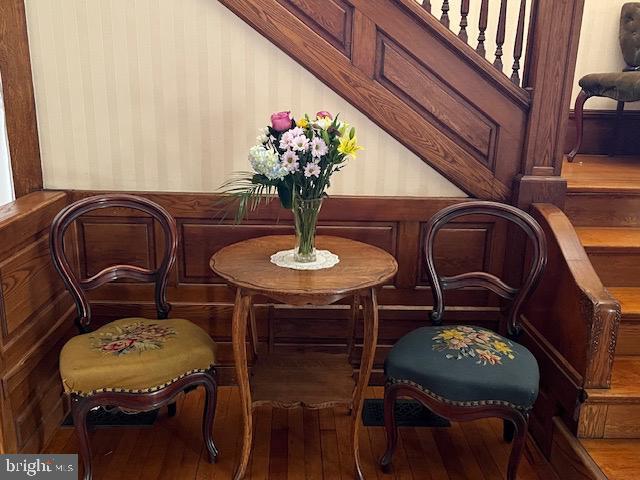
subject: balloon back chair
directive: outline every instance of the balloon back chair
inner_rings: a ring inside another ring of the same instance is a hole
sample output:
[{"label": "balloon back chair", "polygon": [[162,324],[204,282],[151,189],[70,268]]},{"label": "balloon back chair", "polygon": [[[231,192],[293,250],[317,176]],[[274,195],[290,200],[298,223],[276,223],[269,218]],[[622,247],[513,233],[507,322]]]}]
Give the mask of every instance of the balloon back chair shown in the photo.
[{"label": "balloon back chair", "polygon": [[[202,430],[210,461],[215,462],[217,454],[212,435],[216,403],[215,344],[206,332],[194,324],[184,319],[167,319],[171,308],[166,299],[167,276],[176,259],[177,235],[175,220],[160,206],[144,198],[123,194],[106,194],[80,200],[66,207],[55,218],[51,226],[50,244],[53,263],[61,276],[76,305],[78,316],[76,321],[80,334],[71,338],[62,348],[60,356],[60,371],[65,391],[70,398],[71,410],[86,480],[92,479],[91,452],[86,420],[88,412],[97,407],[119,408],[128,411],[149,411],[165,405],[175,412],[174,398],[181,392],[203,385],[206,393]],[[89,278],[83,278],[70,264],[65,249],[65,233],[71,224],[82,215],[98,210],[113,207],[129,208],[149,214],[159,225],[163,233],[163,251],[157,268],[149,269],[131,265],[112,265]],[[92,332],[90,328],[92,317],[87,291],[119,279],[124,279],[155,284],[155,304],[157,311],[157,320],[142,318],[124,318],[111,322]]]},{"label": "balloon back chair", "polygon": [[[453,421],[466,421],[489,417],[498,417],[504,419],[505,439],[513,442],[508,468],[508,480],[515,479],[527,433],[529,413],[538,395],[539,372],[536,360],[527,349],[513,340],[521,330],[518,321],[521,308],[536,286],[546,264],[546,240],[541,227],[530,215],[512,206],[493,202],[473,201],[445,208],[432,217],[427,227],[424,248],[427,272],[434,300],[434,306],[431,315],[432,326],[419,328],[402,337],[391,350],[385,362],[386,385],[384,395],[384,410],[387,439],[387,450],[379,462],[383,470],[389,470],[398,437],[394,408],[397,397],[407,397],[417,400],[437,414]],[[450,221],[465,215],[484,215],[502,218],[519,226],[526,234],[532,245],[531,263],[520,288],[513,288],[494,275],[486,272],[473,272],[447,277],[437,275],[434,259],[434,241],[439,230]],[[441,325],[445,308],[443,291],[469,287],[488,289],[502,298],[507,322],[508,338],[484,328],[460,325]]]},{"label": "balloon back chair", "polygon": [[579,84],[582,89],[575,101],[574,113],[576,128],[576,142],[574,147],[567,157],[569,162],[573,161],[579,150],[583,139],[583,115],[585,102],[592,97],[606,97],[617,101],[617,111],[614,130],[609,151],[610,155],[614,155],[618,137],[618,132],[625,103],[640,101],[640,2],[631,2],[623,4],[621,11],[619,34],[620,46],[626,66],[621,72],[601,73],[588,74],[580,79]]}]

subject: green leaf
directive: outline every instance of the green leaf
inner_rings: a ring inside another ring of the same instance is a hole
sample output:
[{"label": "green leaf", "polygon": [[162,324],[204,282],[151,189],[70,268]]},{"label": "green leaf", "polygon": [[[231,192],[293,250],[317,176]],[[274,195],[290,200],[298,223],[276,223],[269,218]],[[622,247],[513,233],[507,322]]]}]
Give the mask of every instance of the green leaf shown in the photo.
[{"label": "green leaf", "polygon": [[283,208],[288,209],[292,209],[292,192],[288,185],[281,181],[277,188],[278,194]]}]

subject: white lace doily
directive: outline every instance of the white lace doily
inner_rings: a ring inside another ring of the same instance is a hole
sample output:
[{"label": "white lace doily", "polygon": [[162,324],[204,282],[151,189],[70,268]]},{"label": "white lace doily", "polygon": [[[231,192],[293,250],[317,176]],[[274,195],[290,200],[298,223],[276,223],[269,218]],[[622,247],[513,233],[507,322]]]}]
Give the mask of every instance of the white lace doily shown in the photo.
[{"label": "white lace doily", "polygon": [[270,257],[272,263],[281,267],[299,270],[316,270],[330,268],[340,262],[339,257],[327,250],[316,250],[316,262],[301,263],[294,261],[294,255],[295,249],[278,251]]}]

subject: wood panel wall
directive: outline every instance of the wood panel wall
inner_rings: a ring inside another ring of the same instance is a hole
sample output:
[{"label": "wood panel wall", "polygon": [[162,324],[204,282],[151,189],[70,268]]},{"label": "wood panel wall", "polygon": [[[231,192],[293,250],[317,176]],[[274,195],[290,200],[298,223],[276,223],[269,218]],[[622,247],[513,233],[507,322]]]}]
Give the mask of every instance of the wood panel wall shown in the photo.
[{"label": "wood panel wall", "polygon": [[66,205],[67,195],[60,192],[34,192],[0,209],[0,386],[2,390],[0,401],[3,452],[39,452],[59,424],[64,412],[61,383],[58,371],[58,357],[61,347],[69,336],[74,333],[72,303],[50,260],[48,242],[48,230],[53,216]]},{"label": "wood panel wall", "polygon": [[[209,257],[223,246],[256,236],[293,233],[291,216],[274,202],[240,226],[219,219],[215,196],[200,194],[144,194],[165,207],[176,217],[180,237],[177,267],[171,272],[168,295],[173,307],[172,316],[189,318],[207,330],[219,342],[221,379],[225,383],[233,381],[232,355],[230,346],[231,320],[234,291],[208,268]],[[323,204],[318,233],[355,239],[375,245],[393,254],[399,262],[399,270],[394,282],[384,287],[380,294],[381,314],[380,342],[377,367],[379,368],[388,348],[403,334],[428,322],[428,311],[432,302],[422,263],[422,239],[427,221],[438,209],[465,199],[331,197]],[[128,262],[143,266],[153,265],[158,251],[156,227],[151,220],[122,209],[101,211],[91,216],[85,216],[78,226],[80,268],[85,275],[94,273],[111,261]],[[278,345],[317,344],[332,348],[346,345],[348,305],[344,304],[318,309],[292,309],[261,298],[257,308],[259,335],[264,342],[270,338]],[[481,269],[502,275],[506,228],[502,222],[483,217],[467,217],[448,226],[439,236],[436,253],[443,273],[451,274]],[[92,293],[95,315],[101,321],[132,315],[153,315],[151,286],[120,283],[107,286]],[[448,311],[447,320],[477,323],[493,328],[497,326],[498,312],[497,301],[484,291],[451,292],[448,299],[452,308]],[[85,196],[91,192],[69,192],[71,201]]]},{"label": "wood panel wall", "polygon": [[[48,233],[52,217],[68,203],[95,193],[82,191],[33,193],[0,209],[0,356],[2,443],[3,451],[38,451],[65,414],[57,363],[60,347],[75,331],[73,305],[49,262]],[[147,193],[141,194],[164,206],[176,218],[179,228],[178,262],[170,274],[168,296],[173,306],[172,316],[187,318],[204,328],[219,344],[219,371],[222,384],[235,382],[230,339],[234,291],[208,269],[209,257],[221,247],[244,239],[268,234],[292,234],[291,216],[274,201],[239,226],[222,219],[217,196],[205,194]],[[373,383],[383,381],[381,367],[390,347],[404,334],[427,323],[433,299],[423,270],[422,243],[428,219],[442,207],[468,199],[442,198],[333,197],[326,200],[320,216],[319,233],[344,236],[375,245],[392,253],[400,264],[397,276],[380,290],[380,332]],[[607,364],[605,350],[592,348],[604,342],[595,338],[608,332],[599,316],[582,307],[575,310],[561,330],[552,327],[568,304],[560,301],[539,301],[535,309],[526,311],[526,333],[521,340],[536,354],[542,370],[542,391],[535,410],[532,432],[549,453],[551,417],[561,415],[571,426],[583,387],[608,380],[608,372],[597,366]],[[110,209],[84,216],[70,231],[67,245],[79,272],[86,277],[113,263],[130,263],[150,268],[157,263],[162,236],[153,220],[129,209]],[[281,349],[312,345],[327,350],[346,349],[348,305],[344,303],[320,308],[295,308],[258,298],[256,313],[260,340]],[[501,220],[471,215],[448,225],[437,238],[436,257],[440,271],[446,275],[481,269],[503,277],[509,266],[504,253],[513,250],[507,226]],[[152,285],[116,282],[93,291],[91,296],[96,325],[125,316],[155,316]],[[445,322],[468,323],[500,330],[499,300],[483,290],[469,289],[447,293]],[[542,296],[556,290],[559,299],[577,277],[567,274],[559,249],[554,247]],[[545,217],[540,216],[551,239],[563,231]],[[361,325],[351,361],[357,372],[361,347]],[[567,338],[583,338],[581,343],[565,342]]]}]

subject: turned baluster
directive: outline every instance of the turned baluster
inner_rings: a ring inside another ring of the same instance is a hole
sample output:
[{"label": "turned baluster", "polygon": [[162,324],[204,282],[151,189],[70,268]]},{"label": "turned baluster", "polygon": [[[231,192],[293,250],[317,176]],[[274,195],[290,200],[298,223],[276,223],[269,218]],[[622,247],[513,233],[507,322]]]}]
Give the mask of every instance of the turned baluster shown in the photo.
[{"label": "turned baluster", "polygon": [[461,12],[460,31],[458,35],[460,39],[461,39],[466,43],[468,43],[468,35],[467,31],[468,21],[468,17],[470,5],[470,0],[462,0],[461,7]]},{"label": "turned baluster", "polygon": [[430,0],[424,0],[422,4],[422,6],[427,12],[431,13],[431,5]]},{"label": "turned baluster", "polygon": [[442,6],[442,14],[440,20],[440,21],[445,27],[449,28],[450,24],[450,20],[448,14],[450,8],[449,6],[449,2],[448,0],[444,0]]},{"label": "turned baluster", "polygon": [[507,6],[507,0],[502,0],[501,2],[500,13],[497,32],[496,39],[496,51],[494,65],[498,70],[503,71],[503,64],[502,60],[503,52],[503,46],[505,39],[506,14]]},{"label": "turned baluster", "polygon": [[486,39],[485,33],[487,28],[488,22],[488,6],[489,0],[482,0],[479,23],[479,27],[478,44],[476,50],[478,53],[484,57],[486,57],[485,41]]},{"label": "turned baluster", "polygon": [[522,55],[524,33],[524,29],[526,10],[526,0],[521,0],[514,49],[514,61],[512,69],[513,71],[511,79],[516,85],[520,85],[520,78],[519,74],[520,66],[520,59]]}]

